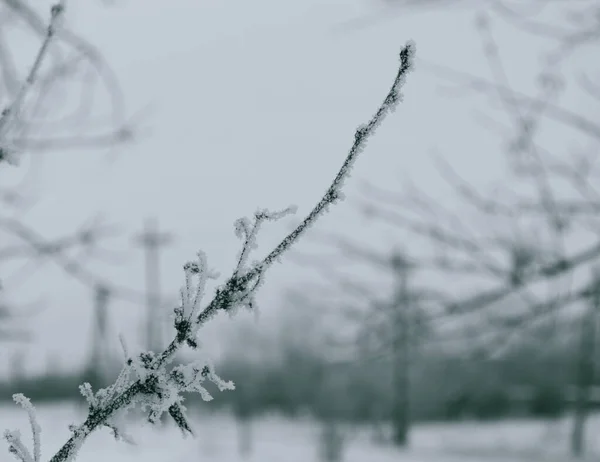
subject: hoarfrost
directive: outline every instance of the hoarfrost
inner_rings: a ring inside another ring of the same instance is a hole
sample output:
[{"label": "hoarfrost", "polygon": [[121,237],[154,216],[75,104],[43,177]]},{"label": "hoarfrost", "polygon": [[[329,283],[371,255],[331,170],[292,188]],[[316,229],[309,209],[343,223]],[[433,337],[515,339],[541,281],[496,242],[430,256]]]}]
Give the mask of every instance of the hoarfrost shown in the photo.
[{"label": "hoarfrost", "polygon": [[[177,334],[163,353],[145,352],[131,356],[122,336],[120,339],[125,358],[125,363],[114,384],[95,393],[88,382],[79,387],[89,406],[89,413],[84,423],[78,426],[71,426],[72,436],[49,462],[72,462],[86,437],[98,427],[107,426],[112,430],[115,438],[132,441],[123,430],[122,419],[128,410],[137,404],[148,413],[148,422],[155,423],[167,411],[185,435],[193,433],[185,414],[183,392],[198,392],[206,402],[213,398],[203,385],[206,380],[214,383],[220,391],[236,389],[233,382],[224,380],[216,374],[213,365],[206,361],[197,361],[167,369],[179,349],[185,344],[194,349],[198,349],[197,334],[201,326],[213,317],[221,309],[231,314],[241,307],[255,308],[255,294],[264,281],[264,274],[273,263],[278,260],[320,216],[328,211],[329,207],[344,198],[341,190],[357,157],[363,150],[366,142],[384,118],[402,98],[400,91],[406,75],[414,65],[415,44],[410,40],[400,53],[401,65],[392,87],[380,108],[368,123],[358,127],[353,144],[340,169],[322,198],[294,230],[290,233],[263,259],[248,264],[249,256],[257,246],[256,237],[264,221],[274,221],[296,212],[295,205],[274,213],[262,208],[255,212],[253,219],[241,218],[234,222],[235,235],[243,241],[232,275],[222,284],[218,286],[212,299],[205,307],[201,307],[208,280],[220,277],[216,272],[209,270],[206,255],[198,251],[197,259],[184,265],[185,282],[180,292],[181,304],[173,309],[173,321]],[[32,404],[22,395],[15,395],[14,399],[26,409],[30,418],[34,442],[32,456],[22,442],[18,431],[6,431],[4,437],[9,443],[9,451],[22,462],[40,462],[40,431]]]},{"label": "hoarfrost", "polygon": [[18,430],[10,431],[7,430],[4,435],[5,439],[9,442],[9,451],[23,462],[40,462],[41,458],[41,428],[37,420],[35,409],[28,398],[19,393],[13,395],[13,400],[24,408],[28,415],[32,433],[33,441],[33,456],[21,441],[21,435]]}]

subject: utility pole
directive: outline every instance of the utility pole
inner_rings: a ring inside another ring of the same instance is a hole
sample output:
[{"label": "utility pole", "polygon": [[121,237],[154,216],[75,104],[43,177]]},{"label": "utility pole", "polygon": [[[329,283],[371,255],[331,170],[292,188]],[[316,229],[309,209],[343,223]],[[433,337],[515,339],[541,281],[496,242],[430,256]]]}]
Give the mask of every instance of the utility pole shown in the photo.
[{"label": "utility pole", "polygon": [[86,372],[86,380],[96,387],[103,386],[109,364],[109,353],[107,349],[108,341],[108,305],[110,294],[109,289],[99,283],[94,290],[94,311],[93,315],[91,340],[90,357]]},{"label": "utility pole", "polygon": [[392,373],[393,377],[393,441],[398,446],[404,447],[408,445],[410,424],[410,386],[411,352],[411,313],[413,301],[409,291],[409,277],[411,270],[411,264],[402,254],[395,254],[392,259],[391,264],[396,280],[396,289],[391,310],[393,331],[392,335],[393,355]]},{"label": "utility pole", "polygon": [[159,232],[158,222],[156,218],[148,218],[145,222],[143,231],[135,237],[135,241],[144,248],[145,254],[145,268],[147,305],[145,339],[147,350],[157,352],[162,348],[163,341],[162,336],[163,332],[161,306],[162,306],[160,289],[159,258],[159,251],[161,247],[169,244],[172,240],[172,235],[168,233]]}]

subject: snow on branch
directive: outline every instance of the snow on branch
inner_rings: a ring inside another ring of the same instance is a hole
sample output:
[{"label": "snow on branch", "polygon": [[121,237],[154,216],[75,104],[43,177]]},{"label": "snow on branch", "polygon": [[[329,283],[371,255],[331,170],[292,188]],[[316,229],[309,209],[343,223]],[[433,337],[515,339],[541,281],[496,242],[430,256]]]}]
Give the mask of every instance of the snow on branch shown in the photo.
[{"label": "snow on branch", "polygon": [[[130,440],[124,431],[122,417],[132,406],[139,405],[147,414],[149,422],[156,423],[166,411],[171,416],[185,435],[194,434],[185,414],[182,392],[198,392],[205,401],[213,399],[203,385],[206,380],[213,382],[221,390],[234,390],[234,383],[219,378],[210,362],[199,361],[168,368],[177,352],[183,347],[198,348],[197,334],[200,328],[220,310],[233,314],[240,307],[255,308],[254,298],[268,268],[276,261],[295,243],[306,229],[343,197],[341,189],[356,159],[365,147],[367,141],[389,112],[393,111],[402,98],[400,91],[406,75],[414,66],[415,44],[410,40],[400,51],[400,66],[392,86],[384,100],[370,121],[357,129],[353,144],[340,169],[321,199],[298,226],[261,260],[249,264],[249,258],[256,245],[256,237],[264,221],[275,221],[295,212],[295,206],[279,212],[257,210],[252,219],[244,218],[235,221],[235,234],[243,241],[236,264],[229,278],[217,288],[211,301],[203,303],[208,279],[216,279],[220,276],[209,268],[206,255],[199,251],[196,260],[184,264],[185,283],[181,290],[181,304],[174,309],[173,323],[177,333],[163,353],[145,352],[130,356],[122,337],[121,341],[125,355],[125,364],[113,385],[95,392],[88,382],[79,387],[88,404],[89,410],[86,420],[80,426],[70,426],[71,436],[49,462],[70,462],[74,460],[81,445],[92,432],[102,426],[110,427],[116,439]],[[40,462],[40,430],[36,423],[31,404],[21,395],[15,395],[15,400],[22,404],[30,414],[34,436],[34,453],[33,458],[21,441],[18,432],[6,432],[5,437],[9,442],[9,450],[22,462]]]},{"label": "snow on branch", "polygon": [[6,430],[4,436],[9,443],[9,452],[15,455],[20,460],[23,462],[41,462],[41,439],[40,441],[41,428],[38,423],[34,407],[28,398],[21,394],[15,394],[13,397],[14,401],[22,406],[28,414],[32,431],[33,441],[33,457],[31,454],[22,442],[20,432],[17,430],[12,431]]}]

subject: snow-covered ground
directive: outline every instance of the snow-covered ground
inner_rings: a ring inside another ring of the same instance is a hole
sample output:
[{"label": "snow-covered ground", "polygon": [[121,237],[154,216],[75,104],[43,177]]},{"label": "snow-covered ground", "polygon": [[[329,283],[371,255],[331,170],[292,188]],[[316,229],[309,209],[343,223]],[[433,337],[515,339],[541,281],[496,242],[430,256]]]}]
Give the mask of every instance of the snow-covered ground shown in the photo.
[{"label": "snow-covered ground", "polygon": [[[253,451],[248,460],[240,457],[237,450],[237,432],[234,420],[226,415],[194,417],[194,427],[198,435],[197,439],[183,439],[178,429],[170,425],[160,429],[131,425],[130,433],[138,443],[138,447],[115,442],[108,430],[97,431],[82,448],[77,462],[182,462],[205,461],[233,462],[237,461],[284,462],[308,462],[317,460],[317,443],[318,427],[310,421],[291,421],[275,417],[260,419],[253,427],[254,436]],[[479,461],[489,462],[566,461],[570,424],[564,420],[553,423],[529,421],[511,421],[490,424],[470,423],[420,425],[413,430],[411,451],[401,452],[392,448],[373,444],[366,431],[353,431],[347,445],[346,462],[373,462],[404,461],[408,462]],[[81,422],[83,416],[71,405],[38,407],[42,430],[42,446],[43,460],[47,460],[68,437],[68,424]],[[28,434],[29,429],[26,414],[15,406],[4,405],[0,410],[0,428],[20,428],[25,441],[30,441]],[[600,461],[600,416],[591,419],[588,428],[589,461]],[[0,461],[10,461],[10,456],[6,451]]]}]

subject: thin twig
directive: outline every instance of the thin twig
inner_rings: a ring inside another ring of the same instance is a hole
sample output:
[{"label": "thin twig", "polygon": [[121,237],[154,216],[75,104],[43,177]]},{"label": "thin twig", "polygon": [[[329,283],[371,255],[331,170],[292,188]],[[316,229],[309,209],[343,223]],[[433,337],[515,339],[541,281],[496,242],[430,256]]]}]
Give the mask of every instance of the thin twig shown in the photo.
[{"label": "thin twig", "polygon": [[[201,297],[203,287],[199,287],[195,295],[189,286],[183,292],[182,306],[175,309],[177,335],[164,351],[155,357],[152,353],[145,353],[140,356],[147,374],[139,378],[100,406],[91,407],[88,417],[82,425],[74,428],[72,436],[50,460],[50,462],[64,462],[71,461],[86,438],[99,426],[106,425],[116,412],[136,403],[140,396],[158,395],[160,400],[159,375],[173,358],[175,354],[184,344],[195,345],[195,336],[199,328],[204,324],[219,310],[230,311],[238,305],[248,304],[257,288],[263,274],[278,258],[294,244],[305,229],[316,221],[328,208],[342,197],[341,190],[344,180],[348,177],[351,166],[364,147],[368,138],[372,134],[388,112],[392,111],[401,99],[400,88],[404,82],[405,76],[413,67],[415,47],[413,42],[409,42],[400,52],[401,64],[393,85],[384,101],[368,124],[359,127],[355,135],[355,141],[341,168],[323,197],[297,228],[293,231],[259,263],[244,272],[238,263],[232,275],[224,285],[218,288],[211,302],[193,318],[193,326],[189,321],[187,309],[191,307],[193,314]],[[206,270],[203,254],[199,254],[199,264],[190,263],[185,265],[186,277]],[[168,409],[182,429],[190,431],[180,409]],[[246,240],[241,254],[246,256],[246,245],[251,245],[251,240]],[[209,369],[201,369],[208,375],[212,374]],[[261,217],[257,213],[256,222]]]}]

